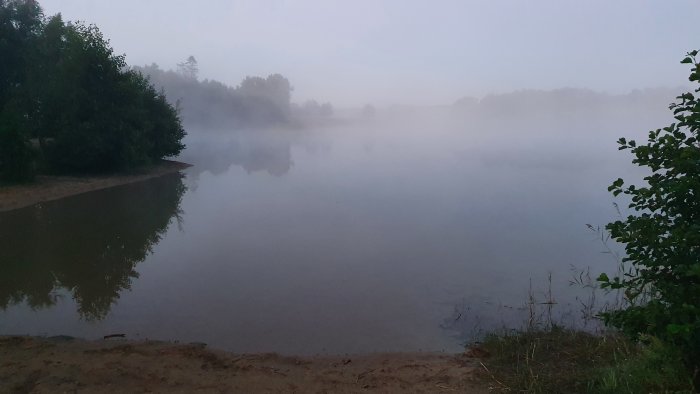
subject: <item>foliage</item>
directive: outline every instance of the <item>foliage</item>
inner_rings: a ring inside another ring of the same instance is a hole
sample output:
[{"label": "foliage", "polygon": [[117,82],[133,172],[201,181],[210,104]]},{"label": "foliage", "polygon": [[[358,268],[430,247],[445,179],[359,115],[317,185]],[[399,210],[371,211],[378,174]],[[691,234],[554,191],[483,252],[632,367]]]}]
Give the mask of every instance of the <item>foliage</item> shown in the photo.
[{"label": "foliage", "polygon": [[15,0],[0,0],[0,59],[0,180],[13,182],[31,180],[34,175],[34,154],[29,142],[30,137],[27,128],[27,123],[22,115],[22,108],[26,107],[27,99],[24,89],[28,80],[27,68],[29,64],[29,55],[41,32],[41,22],[42,14],[41,10],[35,2]]},{"label": "foliage", "polygon": [[613,364],[594,370],[594,379],[589,382],[589,391],[597,393],[624,394],[647,393],[693,393],[693,383],[690,375],[683,365],[678,349],[668,345],[656,338],[645,337],[646,344],[626,348],[630,350],[629,353],[617,353]]},{"label": "foliage", "polygon": [[616,335],[599,336],[555,327],[551,330],[543,331],[513,332],[503,335],[489,335],[481,345],[471,350],[471,354],[481,358],[483,367],[480,376],[490,382],[496,391],[543,393],[561,392],[572,393],[629,393],[668,392],[693,393],[691,378],[680,362],[675,350],[654,339],[650,339],[647,344],[639,344],[625,337]]},{"label": "foliage", "polygon": [[26,81],[26,67],[28,63],[28,53],[35,42],[41,31],[42,25],[41,19],[43,15],[41,9],[34,1],[12,0],[0,0],[0,55],[0,104],[0,111],[17,92]]},{"label": "foliage", "polygon": [[[140,74],[128,69],[123,55],[116,55],[97,27],[80,23],[65,23],[59,15],[45,19],[37,3],[30,0],[0,0],[0,27],[3,31],[0,47],[8,56],[0,59],[0,111],[7,114],[3,119],[2,130],[13,129],[12,133],[4,130],[3,149],[14,149],[19,152],[29,139],[35,139],[41,148],[43,171],[79,173],[129,170],[178,153],[184,146],[180,143],[185,134],[176,111]],[[25,153],[14,155],[15,159],[5,158],[15,169],[24,168]],[[19,171],[3,171],[3,178],[25,177]],[[7,119],[14,119],[11,126]]]},{"label": "foliage", "polygon": [[172,104],[181,104],[184,122],[210,128],[252,127],[265,126],[288,123],[290,119],[290,101],[292,88],[288,80],[280,74],[272,74],[265,78],[259,77],[247,77],[235,88],[213,80],[197,80],[198,66],[195,57],[191,56],[179,65],[177,71],[161,69],[157,64],[141,67],[133,67],[133,70],[147,76],[152,83],[162,89],[172,101]]},{"label": "foliage", "polygon": [[[616,196],[622,193],[632,198],[629,207],[637,213],[607,225],[612,238],[625,245],[626,255],[623,262],[630,264],[631,270],[622,275],[612,277],[602,274],[599,279],[603,287],[623,290],[630,305],[623,309],[609,311],[603,314],[605,322],[636,338],[640,333],[654,336],[679,348],[687,367],[695,373],[696,385],[700,375],[700,262],[700,144],[697,137],[700,126],[700,101],[694,93],[685,93],[677,97],[678,101],[670,106],[677,122],[665,128],[649,132],[648,143],[638,144],[633,140],[619,139],[620,150],[630,149],[635,157],[633,163],[651,169],[651,175],[645,177],[646,185],[640,187],[633,185],[625,186],[622,179],[616,180],[608,189]],[[681,63],[693,65],[689,80],[700,83],[700,69],[696,59],[697,51],[692,51]]]},{"label": "foliage", "polygon": [[0,115],[0,180],[4,180],[12,182],[19,182],[33,179],[34,175],[34,159],[35,155],[25,135],[22,134],[21,129],[17,126],[17,122],[10,119],[11,115],[3,111]]},{"label": "foliage", "polygon": [[299,117],[312,118],[328,118],[332,116],[334,111],[332,104],[328,102],[320,104],[315,100],[308,100],[300,106],[294,108],[295,112]]}]

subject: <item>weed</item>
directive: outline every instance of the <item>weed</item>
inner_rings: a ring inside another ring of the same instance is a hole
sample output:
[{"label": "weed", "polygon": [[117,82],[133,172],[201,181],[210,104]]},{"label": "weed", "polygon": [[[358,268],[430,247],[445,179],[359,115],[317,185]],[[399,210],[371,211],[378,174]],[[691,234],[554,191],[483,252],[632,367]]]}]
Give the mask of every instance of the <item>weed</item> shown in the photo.
[{"label": "weed", "polygon": [[490,356],[483,359],[483,379],[495,382],[502,392],[557,393],[693,393],[692,381],[675,351],[654,338],[647,338],[646,343],[636,343],[620,335],[610,334],[600,336],[578,331],[563,329],[555,326],[545,331],[513,332],[500,335],[490,334],[480,346]]}]

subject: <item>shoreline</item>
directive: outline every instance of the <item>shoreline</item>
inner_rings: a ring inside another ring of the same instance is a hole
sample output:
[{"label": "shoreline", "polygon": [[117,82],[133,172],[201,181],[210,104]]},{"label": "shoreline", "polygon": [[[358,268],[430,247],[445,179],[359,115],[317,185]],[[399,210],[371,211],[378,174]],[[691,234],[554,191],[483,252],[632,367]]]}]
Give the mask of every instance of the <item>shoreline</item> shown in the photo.
[{"label": "shoreline", "polygon": [[51,176],[43,175],[37,176],[33,183],[4,186],[0,186],[0,212],[10,211],[27,207],[40,203],[56,200],[88,192],[134,183],[177,172],[192,166],[192,165],[180,162],[168,160],[162,160],[157,164],[150,167],[144,172],[133,174],[117,174],[90,176]]},{"label": "shoreline", "polygon": [[279,355],[275,353],[247,354],[242,355],[207,349],[205,344],[184,344],[152,341],[108,340],[89,341],[67,337],[46,338],[21,336],[0,336],[0,391],[40,392],[70,392],[74,391],[105,392],[121,391],[130,392],[321,392],[348,393],[360,392],[405,393],[461,392],[470,393],[488,393],[488,389],[476,376],[480,361],[467,354],[415,353],[385,353],[356,355],[300,357]]}]

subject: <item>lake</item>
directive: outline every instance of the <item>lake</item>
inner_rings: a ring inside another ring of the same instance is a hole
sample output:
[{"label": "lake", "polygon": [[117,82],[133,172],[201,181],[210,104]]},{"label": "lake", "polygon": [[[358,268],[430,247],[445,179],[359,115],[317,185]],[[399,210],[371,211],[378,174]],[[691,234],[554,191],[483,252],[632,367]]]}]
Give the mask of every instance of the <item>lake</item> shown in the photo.
[{"label": "lake", "polygon": [[617,151],[615,140],[622,136],[643,136],[649,128],[665,125],[648,119],[577,122],[531,120],[467,125],[447,111],[428,110],[295,130],[189,130],[188,147],[179,159],[195,165],[183,173],[54,201],[0,215],[0,334],[67,335],[91,339],[118,333],[133,339],[195,341],[235,352],[270,352],[305,354],[333,354],[384,351],[459,351],[476,331],[521,323],[530,287],[539,300],[550,287],[559,309],[557,319],[577,325],[579,301],[587,292],[569,284],[572,268],[615,271],[615,260],[585,224],[603,225],[618,216],[606,187],[618,177],[639,179],[641,172],[630,164],[630,154]]}]

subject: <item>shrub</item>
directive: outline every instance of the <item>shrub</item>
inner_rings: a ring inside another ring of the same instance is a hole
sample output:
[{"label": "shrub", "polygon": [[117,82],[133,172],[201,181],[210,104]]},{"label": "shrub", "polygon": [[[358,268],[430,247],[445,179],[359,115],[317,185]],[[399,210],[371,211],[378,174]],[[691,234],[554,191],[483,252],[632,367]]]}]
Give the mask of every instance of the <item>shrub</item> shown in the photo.
[{"label": "shrub", "polygon": [[[638,144],[633,140],[622,138],[618,141],[620,150],[630,150],[635,157],[633,163],[651,169],[651,174],[645,177],[646,186],[624,185],[623,179],[617,179],[608,189],[615,195],[624,194],[632,198],[629,207],[635,212],[624,219],[608,224],[607,229],[615,240],[625,245],[626,255],[624,261],[630,265],[631,270],[623,275],[610,278],[603,273],[599,278],[603,287],[623,290],[629,302],[627,307],[602,313],[605,322],[636,338],[641,334],[653,336],[677,348],[683,356],[683,361],[693,374],[698,385],[700,365],[700,144],[697,137],[700,126],[700,97],[696,97],[700,88],[677,97],[677,102],[669,106],[677,121],[666,128],[650,131],[647,144]],[[681,63],[693,65],[689,80],[696,83],[700,82],[700,69],[696,59],[697,51],[691,51]]]}]

